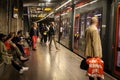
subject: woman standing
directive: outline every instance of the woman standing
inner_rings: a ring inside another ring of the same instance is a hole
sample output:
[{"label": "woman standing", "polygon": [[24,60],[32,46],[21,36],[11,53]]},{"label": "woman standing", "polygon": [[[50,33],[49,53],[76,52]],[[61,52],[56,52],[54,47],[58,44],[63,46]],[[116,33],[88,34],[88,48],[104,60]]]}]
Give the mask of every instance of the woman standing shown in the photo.
[{"label": "woman standing", "polygon": [[39,35],[39,32],[38,27],[36,22],[34,22],[31,29],[30,30],[30,34],[29,32],[32,42],[32,49],[35,50],[36,50],[36,45],[37,39]]}]

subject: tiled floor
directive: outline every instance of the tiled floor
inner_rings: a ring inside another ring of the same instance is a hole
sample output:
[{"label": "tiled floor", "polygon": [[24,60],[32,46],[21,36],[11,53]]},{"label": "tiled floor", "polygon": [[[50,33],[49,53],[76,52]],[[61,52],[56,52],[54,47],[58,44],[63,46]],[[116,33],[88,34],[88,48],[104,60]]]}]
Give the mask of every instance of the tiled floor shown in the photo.
[{"label": "tiled floor", "polygon": [[[79,66],[82,59],[82,58],[78,56],[69,50],[65,48],[59,44],[58,45],[58,46],[60,50],[56,50],[54,46],[55,45],[52,45],[52,49],[50,52],[48,46],[44,44],[37,44],[37,50],[35,51],[31,51],[30,59],[27,63],[26,61],[26,66],[29,66],[29,70],[25,72],[21,75],[11,66],[7,67],[6,72],[5,71],[2,77],[0,77],[0,80],[88,80],[88,77],[86,75],[86,71],[80,69]],[[112,78],[109,78],[109,77],[105,75],[105,79],[103,80],[116,80]]]}]

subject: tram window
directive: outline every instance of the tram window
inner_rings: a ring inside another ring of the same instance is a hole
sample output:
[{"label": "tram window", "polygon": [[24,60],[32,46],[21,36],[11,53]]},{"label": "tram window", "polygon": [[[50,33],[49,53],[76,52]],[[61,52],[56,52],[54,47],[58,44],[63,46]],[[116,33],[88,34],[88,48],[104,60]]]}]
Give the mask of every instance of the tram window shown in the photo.
[{"label": "tram window", "polygon": [[98,23],[99,21],[98,26],[99,27],[97,27],[100,33],[101,29],[102,23],[102,9],[97,9],[93,11],[93,15],[97,16],[98,18]]},{"label": "tram window", "polygon": [[[102,9],[101,8],[97,8],[99,9],[92,10],[81,14],[80,19],[80,34],[79,45],[79,49],[82,51],[84,51],[85,47],[85,42],[84,38],[85,36],[85,32],[86,28],[90,26],[91,22],[91,18],[94,16],[98,16],[98,21],[99,19],[98,23],[99,21],[98,25],[98,29],[100,34],[102,33],[101,29],[102,27],[101,28],[102,24]],[[101,36],[105,36],[103,35],[105,34],[101,35]],[[104,33],[105,32],[103,32],[103,33]]]},{"label": "tram window", "polygon": [[92,11],[91,11],[87,13],[86,20],[86,29],[91,23],[91,18],[93,15]]},{"label": "tram window", "polygon": [[85,34],[85,14],[83,14],[81,15],[80,24],[80,38],[82,38]]}]

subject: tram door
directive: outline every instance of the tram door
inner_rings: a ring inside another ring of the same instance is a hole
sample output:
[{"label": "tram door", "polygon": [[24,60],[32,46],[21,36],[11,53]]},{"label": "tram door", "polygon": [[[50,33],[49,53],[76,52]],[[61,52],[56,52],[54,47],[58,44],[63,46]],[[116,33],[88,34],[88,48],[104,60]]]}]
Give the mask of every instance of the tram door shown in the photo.
[{"label": "tram door", "polygon": [[119,75],[120,77],[120,5],[118,5],[117,12],[117,16],[116,29],[116,38],[115,51],[115,56],[114,69],[115,74]]},{"label": "tram door", "polygon": [[74,31],[74,49],[77,49],[78,51],[79,45],[79,34],[80,30],[79,26],[80,18],[80,14],[78,14],[75,16],[75,20]]}]

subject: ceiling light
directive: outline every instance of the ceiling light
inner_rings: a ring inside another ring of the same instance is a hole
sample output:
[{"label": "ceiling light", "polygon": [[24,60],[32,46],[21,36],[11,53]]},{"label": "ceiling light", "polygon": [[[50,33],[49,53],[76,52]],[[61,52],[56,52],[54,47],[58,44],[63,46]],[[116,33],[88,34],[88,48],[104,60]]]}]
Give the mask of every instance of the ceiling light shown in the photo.
[{"label": "ceiling light", "polygon": [[40,17],[42,18],[45,17],[45,14],[41,14],[37,16]]},{"label": "ceiling light", "polygon": [[52,0],[47,0],[47,2],[50,2]]},{"label": "ceiling light", "polygon": [[49,8],[45,7],[47,8],[44,8],[44,11],[51,11],[53,9]]},{"label": "ceiling light", "polygon": [[39,7],[35,10],[40,11],[42,11],[44,9]]}]

